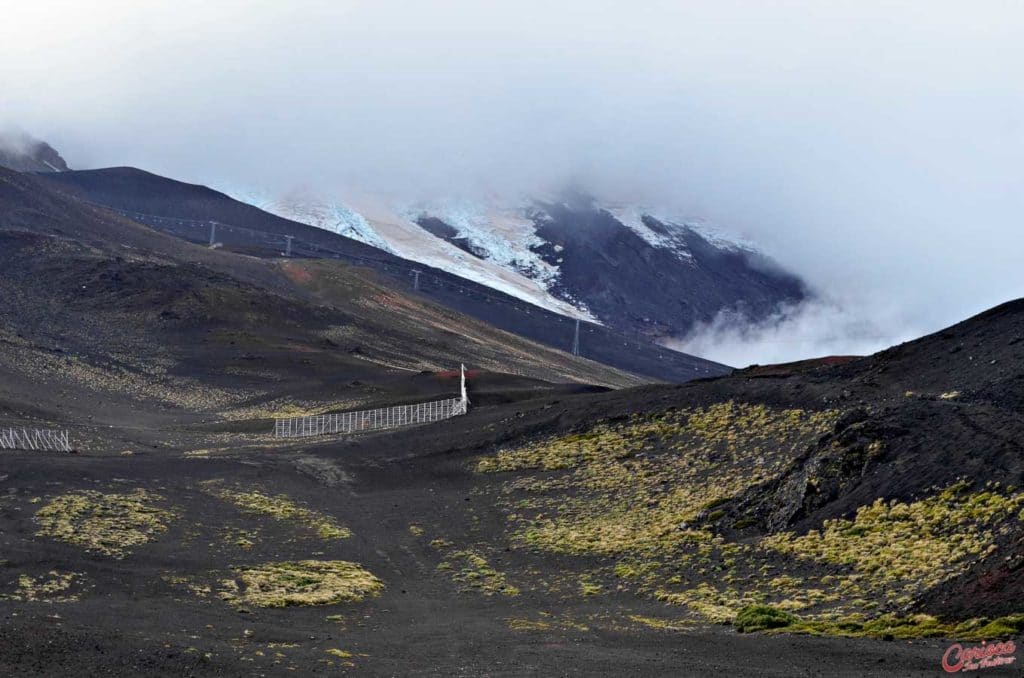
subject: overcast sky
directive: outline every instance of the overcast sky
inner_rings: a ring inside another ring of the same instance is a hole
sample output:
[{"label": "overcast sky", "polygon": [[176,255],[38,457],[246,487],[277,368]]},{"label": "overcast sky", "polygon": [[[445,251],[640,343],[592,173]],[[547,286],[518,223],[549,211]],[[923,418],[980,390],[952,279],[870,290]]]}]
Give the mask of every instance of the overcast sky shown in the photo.
[{"label": "overcast sky", "polygon": [[[385,189],[414,194],[534,191],[575,182],[602,197],[669,207],[746,235],[844,306],[858,328],[871,318],[883,324],[862,333],[897,338],[940,327],[1024,292],[1024,2],[963,1],[667,2],[416,0],[243,2],[218,0],[52,2],[35,0],[5,7],[0,25],[0,124],[17,126],[52,142],[75,168],[128,164],[190,181],[285,190],[298,186]],[[818,348],[757,349],[759,359],[844,347],[827,343]],[[800,339],[774,334],[763,341],[782,346]],[[832,309],[822,322],[839,328]]]}]

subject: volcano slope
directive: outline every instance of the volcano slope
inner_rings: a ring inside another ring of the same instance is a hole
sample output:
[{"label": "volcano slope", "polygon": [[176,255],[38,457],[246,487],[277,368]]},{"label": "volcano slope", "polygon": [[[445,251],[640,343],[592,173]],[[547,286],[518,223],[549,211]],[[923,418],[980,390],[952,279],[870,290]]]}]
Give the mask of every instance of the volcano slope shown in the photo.
[{"label": "volcano slope", "polygon": [[113,443],[102,436],[118,427],[167,423],[212,424],[221,432],[234,428],[267,429],[274,414],[308,414],[393,404],[454,394],[458,387],[449,371],[464,362],[473,368],[520,375],[522,382],[568,382],[613,387],[644,383],[637,377],[530,342],[419,298],[407,296],[369,270],[328,261],[267,260],[197,247],[50,191],[36,178],[4,171],[0,176],[0,333],[0,414],[8,425],[58,421],[78,427],[81,449],[110,449]]},{"label": "volcano slope", "polygon": [[[488,392],[466,417],[393,433],[275,444],[237,432],[220,448],[197,451],[173,442],[125,456],[7,453],[3,469],[3,590],[0,665],[13,675],[67,673],[235,675],[356,672],[372,675],[812,675],[935,675],[950,640],[1005,639],[1019,635],[1021,420],[1019,413],[1024,302],[1013,302],[944,332],[871,357],[819,369],[757,371],[681,386],[651,386],[601,393],[543,393],[502,402],[502,376],[471,377],[471,397]],[[1012,666],[986,670],[986,675],[1017,675]],[[167,424],[158,433],[170,437],[182,426]]]},{"label": "volcano slope", "polygon": [[[356,269],[258,260],[192,247],[46,194],[27,178],[3,176],[3,377],[0,407],[4,421],[71,426],[80,454],[3,452],[0,476],[0,669],[6,675],[292,675],[355,673],[371,675],[935,675],[949,640],[1007,639],[1020,633],[1021,494],[1024,301],[1007,304],[938,334],[871,356],[817,369],[756,369],[715,380],[602,391],[485,371],[470,374],[470,414],[435,424],[380,434],[281,441],[268,437],[269,415],[281,410],[313,412],[452,393],[451,372],[417,372],[439,358],[429,341],[446,337],[480,364],[513,354],[520,368],[574,372],[576,381],[628,386],[629,376],[536,347],[404,297],[383,284],[367,293],[394,295],[365,309],[355,288],[374,282]],[[356,339],[320,332],[339,324],[367,339]],[[1012,666],[985,670],[985,675],[1017,675]],[[386,352],[369,340],[394,342]]]},{"label": "volcano slope", "polygon": [[[62,194],[128,212],[131,217],[194,242],[208,242],[211,221],[218,223],[216,237],[224,248],[260,256],[279,256],[286,236],[295,237],[290,246],[295,255],[311,258],[336,257],[373,269],[379,276],[407,290],[415,270],[419,297],[552,348],[565,348],[572,344],[574,323],[572,319],[470,280],[413,261],[409,261],[342,235],[279,217],[203,186],[184,183],[133,168],[122,167],[94,170],[61,172],[43,176],[39,179]],[[584,322],[581,328],[583,352],[592,359],[647,378],[677,383],[730,372],[730,367],[668,349],[631,333],[624,334],[599,324]]]}]

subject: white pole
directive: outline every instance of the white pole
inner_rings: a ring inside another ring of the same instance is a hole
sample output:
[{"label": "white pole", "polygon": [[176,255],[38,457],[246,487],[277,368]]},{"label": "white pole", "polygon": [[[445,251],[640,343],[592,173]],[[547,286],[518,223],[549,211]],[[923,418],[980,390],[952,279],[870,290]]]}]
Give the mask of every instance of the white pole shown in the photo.
[{"label": "white pole", "polygon": [[469,402],[466,388],[465,367],[463,363],[460,370],[461,376],[461,401],[464,406],[468,405]]}]

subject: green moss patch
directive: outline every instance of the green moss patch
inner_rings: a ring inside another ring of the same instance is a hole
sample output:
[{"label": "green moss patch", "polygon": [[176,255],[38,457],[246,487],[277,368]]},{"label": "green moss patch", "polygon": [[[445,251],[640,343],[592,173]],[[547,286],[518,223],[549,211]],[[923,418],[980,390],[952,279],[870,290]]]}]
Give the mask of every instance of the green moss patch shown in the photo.
[{"label": "green moss patch", "polygon": [[970,641],[990,641],[1011,638],[1024,631],[1024,614],[1017,614],[993,619],[977,618],[959,622],[947,622],[926,614],[903,616],[889,614],[868,618],[854,614],[834,619],[796,620],[786,627],[774,629],[784,632],[831,636],[887,638],[887,639],[946,638]]},{"label": "green moss patch", "polygon": [[658,430],[657,425],[649,422],[639,422],[626,427],[599,425],[586,433],[574,434],[550,439],[515,449],[499,451],[496,455],[479,460],[475,469],[480,472],[495,472],[531,469],[552,470],[571,468],[585,462],[598,460],[610,455],[616,458],[626,457],[642,447],[640,436],[655,434]]},{"label": "green moss patch", "polygon": [[256,566],[234,568],[235,578],[220,581],[219,597],[235,607],[249,606],[277,608],[291,606],[325,605],[362,600],[367,597],[378,595],[385,585],[375,576],[354,562],[342,561],[302,560],[302,561],[268,563]]},{"label": "green moss patch", "polygon": [[167,523],[175,516],[172,512],[159,506],[160,497],[140,488],[130,493],[122,494],[82,491],[55,497],[37,511],[35,519],[39,526],[37,535],[64,541],[83,548],[87,551],[119,558],[125,557],[133,547],[150,542],[167,529]]},{"label": "green moss patch", "polygon": [[250,550],[258,543],[258,534],[256,530],[250,530],[235,528],[227,528],[221,532],[222,539],[225,544],[245,550]]},{"label": "green moss patch", "polygon": [[560,632],[571,631],[588,631],[590,627],[565,615],[558,617],[546,612],[540,612],[538,618],[534,619],[522,618],[509,618],[505,620],[509,629],[518,632],[543,632],[556,631]]},{"label": "green moss patch", "polygon": [[741,592],[732,587],[719,588],[706,582],[691,588],[673,592],[665,590],[657,590],[654,595],[657,599],[676,605],[683,605],[702,620],[714,623],[732,623],[739,612],[749,606],[756,605],[763,601],[763,597],[755,592]]},{"label": "green moss patch", "polygon": [[511,618],[506,620],[506,624],[510,630],[522,632],[541,631],[548,631],[552,630],[553,626],[551,622],[547,620],[536,620],[521,618]]},{"label": "green moss patch", "polygon": [[943,621],[931,615],[919,614],[904,616],[888,614],[870,618],[855,614],[832,618],[816,619],[802,619],[791,613],[774,606],[759,604],[743,608],[737,615],[733,623],[739,632],[753,632],[757,631],[795,633],[829,636],[868,637],[895,639],[909,639],[935,637],[974,641],[995,640],[1010,638],[1024,631],[1024,614],[1012,615],[991,620],[979,618],[957,623]]}]

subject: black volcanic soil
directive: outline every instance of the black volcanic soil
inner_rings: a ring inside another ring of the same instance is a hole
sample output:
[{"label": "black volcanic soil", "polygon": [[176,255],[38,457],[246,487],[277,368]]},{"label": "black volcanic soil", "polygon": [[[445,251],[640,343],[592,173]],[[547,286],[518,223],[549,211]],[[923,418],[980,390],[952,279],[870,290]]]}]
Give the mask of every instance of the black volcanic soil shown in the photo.
[{"label": "black volcanic soil", "polygon": [[[872,375],[882,363],[896,371],[896,360],[888,356],[781,378],[745,375],[676,387],[652,387],[605,393],[566,393],[491,405],[497,394],[531,388],[522,378],[471,375],[471,398],[480,403],[468,416],[420,428],[356,437],[254,447],[243,435],[208,455],[187,457],[172,444],[124,457],[5,452],[0,482],[3,565],[0,578],[8,588],[21,573],[80,572],[92,585],[76,603],[0,601],[0,665],[11,675],[269,675],[357,673],[369,675],[737,675],[936,676],[947,639],[900,641],[738,634],[726,626],[699,624],[676,630],[651,629],[631,619],[675,616],[663,602],[627,593],[588,596],[551,594],[531,586],[531,578],[555,579],[578,568],[578,559],[520,549],[505,537],[506,515],[487,498],[501,491],[502,477],[470,472],[469,461],[506,443],[588,427],[592,422],[631,413],[714,403],[742,394],[745,400],[773,405],[894,403],[880,426],[894,426],[892,445],[912,445],[857,479],[843,497],[820,508],[813,519],[844,512],[858,494],[914,495],[915,489],[959,477],[965,463],[1020,475],[1018,419],[999,414],[995,403],[913,399],[911,408],[902,408],[904,381],[891,386],[835,378],[837,368]],[[233,565],[310,558],[354,560],[373,572],[387,586],[379,598],[327,606],[237,611],[214,596],[198,596],[166,580],[183,577],[214,585]],[[77,547],[35,535],[34,513],[47,498],[82,489],[124,493],[136,487],[160,494],[177,515],[167,533],[118,560],[84,553]],[[300,535],[297,527],[240,511],[202,491],[209,480],[288,497],[336,518],[354,532],[352,538],[330,543]],[[445,553],[430,544],[435,538],[477,550],[524,591],[515,598],[464,590],[440,569]],[[983,390],[998,389],[999,382],[953,365],[946,381],[929,382],[934,389],[972,381]],[[257,535],[253,549],[241,550],[224,537],[231,530],[250,530]],[[1021,324],[1024,312],[1002,314],[1004,329],[983,334],[995,341]],[[974,429],[972,438],[949,438],[969,417],[991,424]],[[136,432],[149,441],[165,441],[175,436],[167,427]],[[512,630],[510,622],[552,619],[551,628]],[[934,446],[944,465],[928,471],[935,459],[913,453]],[[897,353],[901,365],[922,357],[909,345]],[[1005,668],[986,670],[986,675],[1019,675]],[[353,655],[343,661],[326,652],[334,648]],[[998,595],[1020,594],[1012,583]]]},{"label": "black volcanic soil", "polygon": [[[698,626],[682,632],[653,630],[631,622],[630,615],[665,616],[665,604],[626,595],[563,598],[528,592],[514,598],[463,592],[438,568],[442,557],[429,541],[440,537],[461,544],[491,544],[504,528],[504,516],[479,498],[479,479],[464,466],[473,451],[493,446],[495,431],[507,438],[579,424],[626,403],[639,408],[690,399],[690,393],[650,391],[623,397],[589,395],[476,410],[465,418],[414,430],[273,450],[246,450],[188,459],[173,449],[118,458],[41,454],[6,454],[3,461],[2,504],[3,582],[23,572],[70,571],[82,573],[93,586],[75,603],[0,602],[0,666],[10,675],[272,675],[357,673],[368,675],[638,675],[830,675],[843,676],[936,675],[943,641],[896,642],[741,635],[721,626]],[[308,557],[357,561],[383,580],[387,588],[378,599],[332,606],[236,611],[217,598],[196,596],[162,579],[185,576],[213,582],[233,565]],[[34,536],[33,500],[79,489],[125,491],[139,486],[161,494],[179,514],[167,534],[120,560],[84,554],[74,546]],[[297,537],[293,528],[240,512],[202,492],[200,483],[212,478],[289,497],[336,517],[353,531],[354,537],[331,544]],[[512,572],[541,567],[539,577],[555,576],[568,562],[495,548],[492,565]],[[507,619],[536,619],[538,612],[580,625],[576,628],[524,632],[509,630]],[[245,552],[224,541],[225,528],[258,530],[257,546]],[[327,664],[330,648],[352,653],[353,668]],[[421,537],[410,532],[410,524],[423,528]]]}]

